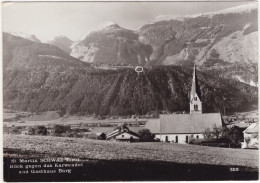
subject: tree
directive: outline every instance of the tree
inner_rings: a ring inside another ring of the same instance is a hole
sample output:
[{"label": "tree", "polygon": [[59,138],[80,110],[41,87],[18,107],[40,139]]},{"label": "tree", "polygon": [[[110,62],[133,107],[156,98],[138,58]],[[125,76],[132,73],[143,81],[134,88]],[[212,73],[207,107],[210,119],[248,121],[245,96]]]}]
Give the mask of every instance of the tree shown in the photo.
[{"label": "tree", "polygon": [[245,140],[246,144],[246,148],[250,147],[249,146],[249,142],[250,144],[251,138],[250,137],[246,137]]},{"label": "tree", "polygon": [[204,138],[208,140],[212,138],[213,134],[212,136],[212,131],[208,128],[207,128],[202,132],[204,136]]},{"label": "tree", "polygon": [[68,133],[70,130],[71,132],[71,130],[70,126],[60,125],[55,125],[53,129],[55,131],[53,132],[55,136],[60,136],[65,133]]},{"label": "tree", "polygon": [[43,126],[37,126],[35,130],[35,135],[47,135],[47,128],[46,127],[42,125]]},{"label": "tree", "polygon": [[225,126],[223,127],[222,128],[221,138],[229,138],[230,129]]},{"label": "tree", "polygon": [[146,142],[150,142],[154,140],[155,136],[155,135],[151,133],[149,129],[143,129],[138,132],[138,133],[140,136],[142,140],[142,141]]},{"label": "tree", "polygon": [[229,137],[230,140],[232,145],[235,146],[236,146],[240,145],[240,141],[241,142],[244,140],[243,135],[243,133],[239,130],[236,128],[232,127],[230,130]]},{"label": "tree", "polygon": [[218,127],[215,125],[213,128],[212,135],[218,139],[221,135],[222,131],[222,128]]},{"label": "tree", "polygon": [[29,127],[28,130],[28,134],[31,135],[35,135],[35,128],[31,127]]}]

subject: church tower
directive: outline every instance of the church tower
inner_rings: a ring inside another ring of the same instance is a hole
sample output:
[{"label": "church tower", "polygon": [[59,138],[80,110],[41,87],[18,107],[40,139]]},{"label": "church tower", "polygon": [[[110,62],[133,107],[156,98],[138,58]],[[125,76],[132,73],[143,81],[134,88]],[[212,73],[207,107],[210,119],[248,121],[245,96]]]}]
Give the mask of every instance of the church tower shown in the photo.
[{"label": "church tower", "polygon": [[197,81],[196,72],[196,68],[194,64],[193,76],[192,83],[192,85],[190,95],[190,114],[198,113],[202,113],[202,106],[201,97],[198,84]]}]

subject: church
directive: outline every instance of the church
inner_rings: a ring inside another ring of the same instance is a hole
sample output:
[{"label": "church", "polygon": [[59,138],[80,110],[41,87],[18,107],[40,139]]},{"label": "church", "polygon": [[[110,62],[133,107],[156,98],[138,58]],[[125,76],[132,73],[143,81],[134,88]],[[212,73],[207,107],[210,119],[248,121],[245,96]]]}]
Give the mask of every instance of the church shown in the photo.
[{"label": "church", "polygon": [[160,141],[180,143],[187,143],[191,137],[196,138],[204,138],[203,131],[208,128],[211,129],[216,126],[217,127],[222,127],[222,119],[220,113],[203,113],[202,106],[201,97],[196,75],[196,67],[194,66],[191,90],[190,95],[190,114],[161,114],[158,119],[151,119],[147,121],[145,128],[150,129],[151,133],[155,134],[155,138],[161,139]]}]

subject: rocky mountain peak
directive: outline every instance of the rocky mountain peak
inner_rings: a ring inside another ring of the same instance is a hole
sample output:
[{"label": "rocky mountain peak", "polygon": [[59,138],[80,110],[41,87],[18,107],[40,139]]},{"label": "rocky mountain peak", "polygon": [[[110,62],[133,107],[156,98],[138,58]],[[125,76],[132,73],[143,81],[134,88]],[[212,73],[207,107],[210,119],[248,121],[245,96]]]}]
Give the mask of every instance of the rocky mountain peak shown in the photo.
[{"label": "rocky mountain peak", "polygon": [[53,40],[48,41],[47,43],[55,46],[59,48],[67,53],[70,53],[71,52],[71,48],[70,48],[73,43],[74,45],[74,42],[67,37],[63,35],[58,35],[60,36],[56,36]]},{"label": "rocky mountain peak", "polygon": [[98,30],[102,31],[103,30],[107,30],[121,28],[118,24],[117,24],[113,22],[109,21],[104,23],[98,27]]}]

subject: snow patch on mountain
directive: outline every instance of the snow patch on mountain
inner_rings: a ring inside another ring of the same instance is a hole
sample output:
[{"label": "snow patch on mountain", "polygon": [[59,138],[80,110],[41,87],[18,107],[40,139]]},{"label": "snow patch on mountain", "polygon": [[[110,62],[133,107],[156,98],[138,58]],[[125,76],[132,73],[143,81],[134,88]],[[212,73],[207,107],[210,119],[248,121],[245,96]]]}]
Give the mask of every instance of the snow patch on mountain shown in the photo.
[{"label": "snow patch on mountain", "polygon": [[21,37],[25,39],[27,39],[34,42],[41,43],[41,41],[34,35],[28,34],[21,32],[8,32],[11,34],[15,36]]},{"label": "snow patch on mountain", "polygon": [[256,87],[258,87],[258,83],[257,85],[254,81],[250,80],[250,82],[247,82],[240,77],[241,76],[236,75],[235,77],[234,75],[234,78],[243,83]]},{"label": "snow patch on mountain", "polygon": [[251,4],[243,5],[230,8],[229,8],[222,10],[214,12],[210,12],[198,14],[186,15],[160,15],[155,18],[150,24],[151,24],[162,21],[168,21],[172,20],[183,21],[186,19],[190,18],[194,18],[203,16],[206,17],[211,18],[215,15],[220,14],[239,13],[246,13],[250,12],[255,9],[257,9],[257,3],[253,3]]},{"label": "snow patch on mountain", "polygon": [[40,57],[45,57],[57,59],[62,59],[62,58],[57,56],[51,55],[37,55]]},{"label": "snow patch on mountain", "polygon": [[97,28],[97,30],[101,31],[104,30],[109,30],[115,28],[119,28],[119,27],[116,23],[109,21],[108,21],[104,23]]},{"label": "snow patch on mountain", "polygon": [[245,30],[252,24],[250,23],[249,23],[245,25],[243,29],[244,30]]}]

